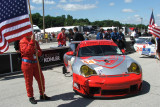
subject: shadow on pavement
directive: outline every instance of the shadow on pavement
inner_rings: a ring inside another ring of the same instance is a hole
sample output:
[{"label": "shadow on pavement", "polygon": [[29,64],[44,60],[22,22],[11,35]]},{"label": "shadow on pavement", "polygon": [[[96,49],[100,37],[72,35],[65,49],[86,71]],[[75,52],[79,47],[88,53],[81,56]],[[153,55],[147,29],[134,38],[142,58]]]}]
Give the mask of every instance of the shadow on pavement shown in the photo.
[{"label": "shadow on pavement", "polygon": [[147,81],[143,80],[143,81],[142,89],[139,95],[143,95],[148,93],[150,90],[150,85]]},{"label": "shadow on pavement", "polygon": [[[91,103],[93,101],[97,99],[98,100],[117,100],[130,98],[135,97],[146,94],[150,91],[150,84],[146,81],[144,79],[142,88],[141,92],[138,93],[133,95],[130,95],[122,97],[106,98],[83,98],[85,97],[74,98],[75,95],[78,95],[73,92],[66,93],[58,95],[52,96],[50,101],[55,101],[60,100],[67,101],[71,101],[71,102],[64,104],[59,105],[58,107],[85,107]],[[38,100],[38,102],[43,102],[39,100]]]},{"label": "shadow on pavement", "polygon": [[150,85],[147,81],[143,80],[142,85],[142,90],[136,94],[133,94],[125,96],[120,97],[106,98],[101,98],[101,100],[114,100],[125,99],[133,97],[135,97],[146,94],[150,91]]},{"label": "shadow on pavement", "polygon": [[131,41],[128,41],[124,44],[126,44],[126,52],[127,56],[129,54],[135,53],[136,52]]},{"label": "shadow on pavement", "polygon": [[66,104],[62,104],[57,107],[85,107],[89,105],[93,100],[94,99],[81,98],[79,98],[71,102]]},{"label": "shadow on pavement", "polygon": [[140,58],[148,58],[153,59],[155,57],[153,56],[144,56],[146,55],[139,57]]},{"label": "shadow on pavement", "polygon": [[42,71],[52,70],[56,67],[64,66],[62,65],[64,64],[60,64],[56,65],[55,66],[53,65],[51,66],[41,67]]},{"label": "shadow on pavement", "polygon": [[[55,101],[60,100],[67,101],[71,101],[71,102],[64,104],[59,105],[58,107],[85,107],[90,104],[93,100],[94,99],[82,98],[84,97],[74,98],[75,95],[77,95],[73,92],[68,92],[70,93],[59,94],[61,95],[56,95],[51,97],[51,100],[48,101]],[[42,102],[44,101],[38,100],[38,102]]]},{"label": "shadow on pavement", "polygon": [[126,51],[126,55],[132,54],[136,52],[134,51]]},{"label": "shadow on pavement", "polygon": [[0,81],[8,80],[20,78],[24,78],[23,74],[18,74],[20,75],[12,75],[8,76],[0,77]]}]

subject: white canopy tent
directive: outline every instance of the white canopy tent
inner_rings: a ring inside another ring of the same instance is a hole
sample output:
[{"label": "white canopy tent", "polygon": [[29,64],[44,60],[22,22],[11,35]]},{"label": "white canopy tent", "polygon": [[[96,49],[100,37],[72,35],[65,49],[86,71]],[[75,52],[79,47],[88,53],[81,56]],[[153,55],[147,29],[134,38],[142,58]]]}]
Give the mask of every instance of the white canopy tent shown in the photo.
[{"label": "white canopy tent", "polygon": [[[61,29],[64,28],[67,30],[69,29],[73,29],[75,27],[79,27],[77,26],[66,26],[62,27],[54,27],[45,29],[45,32],[51,33],[52,32],[57,32],[55,33],[60,32],[61,32]],[[42,33],[44,33],[42,29],[41,32]]]}]

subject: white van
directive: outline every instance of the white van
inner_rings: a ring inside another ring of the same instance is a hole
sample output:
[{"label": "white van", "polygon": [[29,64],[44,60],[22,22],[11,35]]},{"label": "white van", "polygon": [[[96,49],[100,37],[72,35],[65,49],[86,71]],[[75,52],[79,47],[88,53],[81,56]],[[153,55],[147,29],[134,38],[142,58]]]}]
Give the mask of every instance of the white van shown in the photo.
[{"label": "white van", "polygon": [[33,28],[34,32],[40,32],[41,34],[41,30],[37,25],[33,25]]}]

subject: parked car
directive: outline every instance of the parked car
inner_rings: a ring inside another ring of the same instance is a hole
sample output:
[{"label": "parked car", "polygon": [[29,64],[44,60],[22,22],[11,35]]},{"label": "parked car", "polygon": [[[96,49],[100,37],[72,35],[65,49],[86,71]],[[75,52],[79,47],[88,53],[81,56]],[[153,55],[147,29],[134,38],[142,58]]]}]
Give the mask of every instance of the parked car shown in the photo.
[{"label": "parked car", "polygon": [[113,41],[109,40],[90,40],[86,41],[78,41],[74,42],[74,41],[71,43],[69,51],[64,55],[64,62],[63,73],[69,72],[72,73],[73,79],[73,90],[77,93],[84,96],[95,97],[112,97],[125,96],[125,95],[138,93],[141,90],[142,86],[142,69],[140,65],[133,59],[128,56],[123,54],[123,53]]}]

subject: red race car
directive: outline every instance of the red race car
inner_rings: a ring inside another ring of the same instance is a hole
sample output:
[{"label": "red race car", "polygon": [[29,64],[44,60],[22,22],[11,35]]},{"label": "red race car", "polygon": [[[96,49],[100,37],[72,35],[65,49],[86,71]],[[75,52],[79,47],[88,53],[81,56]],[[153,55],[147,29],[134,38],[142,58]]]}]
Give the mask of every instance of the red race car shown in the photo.
[{"label": "red race car", "polygon": [[124,54],[113,41],[107,40],[91,40],[87,41],[77,42],[72,42],[70,46],[70,51],[65,54],[64,57],[64,61],[65,67],[64,65],[63,72],[65,73],[67,72],[71,72],[73,76],[73,90],[77,93],[78,93],[82,95],[93,97],[110,97],[125,96],[125,95],[138,93],[141,90],[142,86],[142,70],[140,65],[134,60],[128,56],[124,55]]}]

